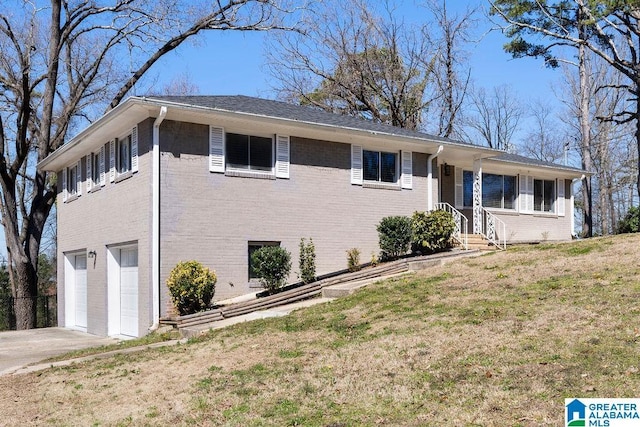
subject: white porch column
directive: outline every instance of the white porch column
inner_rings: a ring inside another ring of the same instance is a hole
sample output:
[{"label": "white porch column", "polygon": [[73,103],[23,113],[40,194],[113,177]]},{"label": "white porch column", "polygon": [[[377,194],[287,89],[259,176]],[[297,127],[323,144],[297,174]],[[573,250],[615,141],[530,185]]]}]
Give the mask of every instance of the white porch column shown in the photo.
[{"label": "white porch column", "polygon": [[[427,159],[427,210],[429,211],[433,210],[433,159],[437,157],[443,150],[444,146],[440,145],[436,153],[429,155]],[[441,184],[439,181],[438,183],[439,187]]]},{"label": "white porch column", "polygon": [[474,160],[473,183],[473,230],[474,234],[484,234],[482,207],[482,159],[478,159]]}]

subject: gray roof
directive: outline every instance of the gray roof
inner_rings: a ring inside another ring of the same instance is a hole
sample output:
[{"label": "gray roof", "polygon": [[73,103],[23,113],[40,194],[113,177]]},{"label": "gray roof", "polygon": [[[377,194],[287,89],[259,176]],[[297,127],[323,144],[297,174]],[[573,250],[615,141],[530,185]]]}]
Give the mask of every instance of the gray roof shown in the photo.
[{"label": "gray roof", "polygon": [[402,128],[370,121],[360,118],[328,112],[314,107],[297,105],[284,102],[240,95],[231,96],[157,96],[147,97],[147,99],[165,101],[182,104],[234,112],[238,112],[291,120],[367,131],[414,138],[431,140],[446,143],[473,146],[477,145]]},{"label": "gray roof", "polygon": [[208,96],[152,96],[145,99],[170,102],[180,104],[232,112],[237,112],[302,122],[333,126],[412,138],[423,139],[450,144],[481,148],[489,151],[493,150],[496,154],[491,160],[542,167],[546,167],[574,171],[583,171],[581,169],[538,160],[478,145],[384,124],[378,123],[360,118],[328,112],[314,107],[297,105],[284,102],[240,95],[224,95]]}]

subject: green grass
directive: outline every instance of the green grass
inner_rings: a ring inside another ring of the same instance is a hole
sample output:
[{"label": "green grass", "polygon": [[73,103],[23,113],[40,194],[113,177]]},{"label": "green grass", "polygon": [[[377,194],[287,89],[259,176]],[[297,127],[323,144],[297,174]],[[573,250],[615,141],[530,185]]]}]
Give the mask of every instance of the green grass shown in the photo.
[{"label": "green grass", "polygon": [[[0,398],[9,398],[16,404],[0,408],[0,416],[28,424],[37,415],[42,423],[56,424],[68,419],[71,424],[130,425],[323,426],[434,425],[490,426],[562,425],[564,397],[637,397],[640,391],[640,277],[636,248],[640,245],[640,235],[513,248],[506,252],[460,261],[416,274],[375,283],[348,297],[295,312],[285,317],[254,321],[211,332],[184,345],[111,358],[48,371],[25,378],[0,378]],[[21,394],[25,380],[29,383],[29,392]]]}]

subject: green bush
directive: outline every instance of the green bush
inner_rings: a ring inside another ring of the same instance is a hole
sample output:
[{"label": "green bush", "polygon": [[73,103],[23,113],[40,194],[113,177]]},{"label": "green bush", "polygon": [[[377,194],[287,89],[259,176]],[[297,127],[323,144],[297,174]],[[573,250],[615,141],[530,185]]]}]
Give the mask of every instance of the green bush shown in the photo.
[{"label": "green bush", "polygon": [[394,259],[406,253],[409,249],[411,241],[411,218],[404,216],[390,216],[382,219],[377,228],[379,236],[379,244],[381,251],[381,259]]},{"label": "green bush", "polygon": [[618,223],[617,232],[618,234],[627,233],[633,233],[640,232],[640,207],[631,207],[623,219]]},{"label": "green bush", "polygon": [[452,243],[451,238],[455,230],[455,222],[452,215],[446,211],[438,210],[427,212],[415,212],[411,218],[412,234],[412,251],[422,253],[439,251],[451,247]]},{"label": "green bush", "polygon": [[300,277],[303,283],[307,284],[316,280],[316,269],[315,260],[316,256],[315,251],[315,245],[310,237],[307,243],[304,238],[301,238],[299,246],[299,261]]},{"label": "green bush", "polygon": [[206,309],[209,305],[214,295],[215,290],[215,286],[217,279],[215,273],[196,261],[179,262],[170,273],[166,283],[170,292],[172,300],[180,315],[192,314]]},{"label": "green bush", "polygon": [[270,293],[274,293],[285,284],[291,269],[291,255],[287,250],[279,246],[264,246],[253,253],[251,257],[251,261],[255,272],[258,276],[263,287]]},{"label": "green bush", "polygon": [[352,248],[348,250],[347,251],[347,263],[348,269],[350,272],[354,272],[359,270],[360,268],[360,250],[357,248]]}]

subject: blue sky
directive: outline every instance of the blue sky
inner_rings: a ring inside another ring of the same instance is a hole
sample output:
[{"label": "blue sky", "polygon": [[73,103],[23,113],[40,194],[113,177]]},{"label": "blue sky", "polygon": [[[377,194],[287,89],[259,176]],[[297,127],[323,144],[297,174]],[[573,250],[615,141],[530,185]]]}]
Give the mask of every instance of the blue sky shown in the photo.
[{"label": "blue sky", "polygon": [[[230,95],[238,94],[274,98],[269,82],[270,76],[265,65],[266,59],[264,53],[268,33],[244,33],[228,31],[226,32],[211,32],[200,39],[198,45],[181,46],[177,52],[164,58],[160,67],[152,71],[161,81],[169,81],[173,76],[188,75],[191,81],[199,88],[200,94],[211,95],[225,94]],[[561,77],[561,71],[544,68],[542,60],[526,58],[514,60],[501,49],[507,39],[498,31],[487,32],[493,25],[480,13],[475,33],[480,42],[474,46],[469,46],[471,75],[476,85],[489,89],[504,84],[510,85],[517,96],[526,104],[537,97],[555,103],[555,97],[551,88],[553,82],[558,81]],[[425,11],[409,0],[402,3],[400,10],[406,13],[406,19],[416,21]],[[467,7],[486,3],[481,0],[461,1],[448,1],[452,14]]]}]

